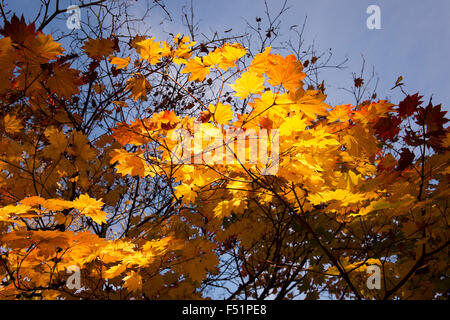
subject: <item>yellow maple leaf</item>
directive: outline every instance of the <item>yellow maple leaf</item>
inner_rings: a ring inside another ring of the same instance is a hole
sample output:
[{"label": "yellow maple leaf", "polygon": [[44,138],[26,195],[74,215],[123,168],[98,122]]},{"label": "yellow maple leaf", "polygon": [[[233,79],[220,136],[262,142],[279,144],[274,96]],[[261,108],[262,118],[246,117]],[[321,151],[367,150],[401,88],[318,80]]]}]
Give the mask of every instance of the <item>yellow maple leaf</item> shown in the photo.
[{"label": "yellow maple leaf", "polygon": [[143,177],[146,173],[146,163],[144,159],[137,154],[129,153],[125,150],[118,149],[120,150],[114,150],[111,153],[112,158],[111,158],[110,162],[113,163],[117,162],[116,167],[117,172],[123,175],[130,175],[134,176],[139,175],[137,176]]},{"label": "yellow maple leaf", "polygon": [[260,53],[257,54],[252,61],[250,67],[249,66],[249,71],[255,72],[259,74],[262,74],[266,72],[268,66],[268,62],[269,56],[271,49],[271,47],[266,47],[264,52]]},{"label": "yellow maple leaf", "polygon": [[302,87],[303,85],[302,79],[305,78],[306,74],[302,72],[303,67],[300,61],[299,62],[293,54],[283,58],[283,57],[279,55],[270,55],[270,59],[268,61],[269,65],[266,74],[269,78],[268,81],[271,85],[275,86],[282,85],[287,91],[296,90]]},{"label": "yellow maple leaf", "polygon": [[116,277],[123,273],[126,270],[127,266],[126,264],[120,264],[113,266],[107,270],[106,270],[104,274],[106,279],[111,279]]},{"label": "yellow maple leaf", "polygon": [[117,67],[115,68],[120,69],[127,68],[127,67],[130,62],[130,57],[123,58],[111,56],[110,58],[110,62],[111,64],[115,64]]},{"label": "yellow maple leaf", "polygon": [[22,120],[14,115],[11,115],[7,114],[4,118],[3,120],[4,126],[5,131],[10,134],[14,134],[18,132],[23,128],[22,121]]},{"label": "yellow maple leaf", "polygon": [[369,156],[373,154],[378,151],[377,140],[361,125],[356,125],[349,130],[349,134],[343,136],[343,142],[346,147],[348,152],[351,156],[360,157],[365,150]]},{"label": "yellow maple leaf", "polygon": [[150,64],[155,64],[159,62],[162,56],[162,49],[160,43],[161,42],[155,42],[155,37],[152,37],[152,38],[141,41],[137,43],[138,48],[140,49],[139,52],[142,58],[143,59],[147,60]]},{"label": "yellow maple leaf", "polygon": [[183,73],[190,73],[190,75],[188,79],[190,81],[194,81],[196,80],[203,81],[205,78],[210,72],[210,68],[206,65],[203,63],[202,59],[196,56],[192,59],[189,59],[186,64],[186,67],[180,72]]},{"label": "yellow maple leaf", "polygon": [[208,53],[208,55],[204,56],[203,59],[204,64],[208,66],[213,66],[218,65],[222,62],[223,58],[221,50],[221,48],[216,48],[216,49]]},{"label": "yellow maple leaf", "polygon": [[230,85],[231,88],[237,92],[234,94],[242,99],[246,99],[250,93],[257,93],[261,92],[264,88],[264,77],[254,72],[249,71],[242,74],[241,77],[236,80],[235,83]]},{"label": "yellow maple leaf", "polygon": [[20,204],[31,206],[40,205],[44,207],[47,207],[47,202],[45,199],[38,196],[31,196],[19,201],[22,203]]},{"label": "yellow maple leaf", "polygon": [[93,198],[86,194],[81,194],[77,200],[73,201],[73,207],[79,210],[81,214],[91,218],[95,222],[99,224],[106,221],[107,213],[102,211],[101,209],[104,204],[101,200],[97,200]]},{"label": "yellow maple leaf", "polygon": [[387,117],[389,112],[393,111],[393,108],[395,105],[385,100],[380,100],[374,104],[371,105],[372,108],[375,109],[379,117]]},{"label": "yellow maple leaf", "polygon": [[173,124],[179,121],[179,118],[178,118],[173,110],[164,110],[166,111],[162,111],[157,114],[156,114],[152,117],[157,121],[166,124],[171,123]]},{"label": "yellow maple leaf", "polygon": [[142,278],[140,274],[134,271],[131,271],[123,278],[124,282],[124,287],[128,289],[128,291],[133,292],[137,292],[141,290],[142,290]]},{"label": "yellow maple leaf", "polygon": [[240,212],[246,208],[246,202],[241,199],[243,198],[237,197],[233,198],[235,199],[229,200],[224,200],[218,203],[218,205],[214,208],[213,212],[216,217],[221,218],[227,217],[231,215],[232,212],[236,213]]},{"label": "yellow maple leaf", "polygon": [[303,116],[299,114],[294,115],[296,116],[285,118],[285,120],[281,125],[279,129],[280,131],[280,136],[291,136],[294,132],[298,131],[302,131],[305,130],[305,129],[308,124],[306,119],[301,117]]},{"label": "yellow maple leaf", "polygon": [[253,117],[260,116],[266,116],[271,118],[276,115],[280,117],[284,117],[288,112],[293,102],[288,98],[286,94],[278,94],[269,90],[262,93],[261,98],[257,98],[249,104],[253,109],[252,113],[251,113]]},{"label": "yellow maple leaf", "polygon": [[65,200],[61,199],[47,199],[45,205],[48,210],[55,211],[61,211],[65,209],[73,208],[73,203],[70,201]]},{"label": "yellow maple leaf", "polygon": [[[323,102],[325,98],[325,95],[316,90],[308,90],[304,91],[300,89],[289,93],[289,98],[292,99],[293,104],[291,106],[291,110],[296,111],[300,111],[310,118],[315,119],[317,115],[327,115],[327,109],[330,108],[327,104]],[[299,91],[303,93],[301,95],[295,94]]]},{"label": "yellow maple leaf", "polygon": [[209,105],[209,110],[213,116],[214,121],[220,124],[224,125],[228,124],[229,121],[233,119],[234,115],[230,105],[226,104],[224,105],[220,102],[216,105]]},{"label": "yellow maple leaf", "polygon": [[228,43],[223,45],[222,50],[223,57],[227,60],[231,61],[235,61],[239,59],[247,53],[246,49],[240,44],[239,43],[229,44]]},{"label": "yellow maple leaf", "polygon": [[181,184],[180,185],[176,187],[175,194],[177,198],[179,198],[183,197],[183,203],[188,204],[194,203],[197,196],[197,192],[194,189],[196,188],[195,185]]},{"label": "yellow maple leaf", "polygon": [[31,207],[27,205],[21,204],[17,205],[8,205],[4,207],[0,208],[0,217],[6,217],[14,215],[18,215],[26,213],[31,209]]},{"label": "yellow maple leaf", "polygon": [[328,119],[331,123],[338,120],[344,122],[350,119],[350,115],[352,106],[349,104],[345,105],[342,105],[336,106],[329,112]]}]

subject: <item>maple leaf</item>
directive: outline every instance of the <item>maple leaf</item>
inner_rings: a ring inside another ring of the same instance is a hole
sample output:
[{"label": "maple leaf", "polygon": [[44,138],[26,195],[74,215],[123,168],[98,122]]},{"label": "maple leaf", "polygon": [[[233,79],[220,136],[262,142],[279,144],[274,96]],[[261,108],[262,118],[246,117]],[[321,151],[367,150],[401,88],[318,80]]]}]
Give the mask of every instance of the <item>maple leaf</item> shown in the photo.
[{"label": "maple leaf", "polygon": [[267,117],[261,117],[259,121],[261,128],[266,129],[272,129],[273,125],[273,121]]},{"label": "maple leaf", "polygon": [[[380,114],[384,116],[383,111],[379,113],[377,111],[376,104],[377,103],[373,102],[372,103],[360,104],[356,110],[354,110],[353,120],[357,120],[365,124],[369,123],[373,123],[377,122],[380,117]],[[382,105],[381,111],[382,110],[386,110],[382,104],[381,107]]]},{"label": "maple leaf", "polygon": [[264,78],[256,73],[248,71],[242,74],[235,82],[236,83],[229,86],[237,92],[234,94],[242,99],[246,99],[250,93],[260,93],[264,88]]},{"label": "maple leaf", "polygon": [[197,191],[193,191],[197,188],[193,185],[184,184],[180,184],[180,185],[176,187],[175,192],[176,197],[179,199],[183,196],[183,203],[190,204],[190,203],[194,203],[197,196]]},{"label": "maple leaf", "polygon": [[194,59],[189,59],[186,64],[186,67],[180,72],[183,73],[190,73],[188,80],[191,81],[197,80],[202,81],[205,79],[206,75],[210,74],[210,68],[203,63],[201,58],[197,57],[192,58]]},{"label": "maple leaf", "polygon": [[114,56],[110,57],[110,62],[111,64],[115,64],[117,67],[115,68],[120,69],[127,68],[128,64],[129,65],[131,58],[129,57],[124,58],[116,57],[112,57]]},{"label": "maple leaf", "polygon": [[424,96],[419,96],[417,92],[416,94],[412,95],[413,96],[407,95],[399,104],[398,109],[398,113],[400,117],[404,118],[412,115],[423,101],[419,100]]},{"label": "maple leaf", "polygon": [[128,106],[128,105],[125,101],[121,101],[115,100],[111,102],[113,103],[113,104],[120,108],[127,108]]},{"label": "maple leaf", "polygon": [[140,274],[134,271],[130,271],[123,279],[124,283],[124,287],[128,289],[131,292],[137,292],[141,290],[142,290],[142,278]]},{"label": "maple leaf", "polygon": [[20,204],[31,206],[40,205],[44,207],[48,206],[47,205],[47,201],[44,199],[38,196],[30,196],[32,197],[28,197],[20,201],[22,203]]},{"label": "maple leaf", "polygon": [[400,158],[396,169],[400,171],[402,171],[412,164],[415,157],[414,153],[413,153],[407,148],[403,148],[401,149]]},{"label": "maple leaf", "polygon": [[209,110],[212,115],[213,115],[215,122],[224,125],[228,124],[229,121],[233,119],[234,115],[231,109],[231,106],[227,104],[223,104],[219,102],[217,105],[209,105]]},{"label": "maple leaf", "polygon": [[393,202],[382,199],[380,200],[372,201],[369,206],[366,207],[362,209],[357,213],[359,214],[351,214],[354,215],[365,215],[373,211],[381,210],[386,209],[393,209],[406,205],[410,205],[415,201],[414,197],[407,197],[406,199],[402,199],[398,201]]},{"label": "maple leaf", "polygon": [[36,244],[39,250],[39,255],[43,255],[44,257],[48,257],[53,256],[57,248],[64,249],[69,247],[70,239],[72,235],[72,232],[48,231],[39,230],[31,232],[31,237]]},{"label": "maple leaf", "polygon": [[323,102],[325,99],[325,95],[315,90],[310,90],[304,91],[301,89],[289,93],[288,97],[292,100],[291,110],[296,111],[300,111],[310,118],[315,119],[319,115],[326,115],[329,107],[327,104]]},{"label": "maple leaf", "polygon": [[8,205],[1,208],[0,209],[0,221],[3,221],[14,222],[16,221],[9,219],[15,216],[20,216],[24,214],[28,213],[29,210],[31,210],[31,206],[25,204],[21,204],[19,205]]},{"label": "maple leaf", "polygon": [[65,209],[73,208],[73,203],[70,201],[65,200],[61,199],[47,199],[45,202],[45,207],[50,210],[55,211],[61,211]]},{"label": "maple leaf", "polygon": [[365,151],[370,155],[374,154],[378,149],[375,138],[369,134],[369,132],[361,125],[356,125],[349,130],[349,134],[344,136],[343,139],[344,143],[348,149],[348,152],[353,156],[357,157],[361,156],[363,151]]},{"label": "maple leaf", "polygon": [[228,67],[227,65],[223,66],[222,64],[224,61],[221,48],[216,48],[216,49],[208,53],[206,56],[202,57],[202,60],[205,66],[218,66],[225,70],[226,71]]},{"label": "maple leaf", "polygon": [[104,85],[100,83],[97,83],[93,85],[93,87],[94,91],[98,94],[100,94],[104,91],[106,87]]},{"label": "maple leaf", "polygon": [[384,100],[380,100],[375,103],[370,104],[369,108],[375,111],[378,116],[381,117],[389,117],[389,112],[393,111],[393,108],[394,104],[387,102],[389,101]]},{"label": "maple leaf", "polygon": [[[0,39],[0,76],[4,79],[11,79],[13,75],[12,71],[15,67],[14,60],[15,62],[15,58],[12,53],[13,49],[11,40],[8,36],[8,38],[4,38]],[[11,87],[11,83],[8,81],[0,81],[0,90],[8,89]]]},{"label": "maple leaf", "polygon": [[9,134],[14,134],[18,132],[23,128],[22,119],[19,118],[14,115],[12,115],[6,114],[6,115],[3,120],[3,123],[5,131]]},{"label": "maple leaf", "polygon": [[70,101],[72,100],[72,96],[79,93],[78,85],[79,87],[82,83],[82,82],[79,76],[79,71],[69,67],[69,64],[64,64],[63,66],[54,66],[54,75],[48,79],[47,84],[51,92],[56,93],[60,98],[64,98]]},{"label": "maple leaf", "polygon": [[425,108],[421,107],[418,108],[418,112],[415,116],[415,122],[420,126],[427,126],[428,131],[439,131],[443,130],[443,125],[450,121],[445,117],[446,111],[441,111],[441,105],[435,105],[434,107],[430,98],[429,104]]},{"label": "maple leaf", "polygon": [[43,152],[45,156],[51,158],[55,159],[59,158],[61,153],[65,151],[68,145],[68,141],[65,134],[59,129],[50,127],[45,130],[45,136],[51,145],[44,148]]},{"label": "maple leaf", "polygon": [[144,177],[146,173],[145,161],[138,155],[131,153],[129,153],[124,150],[114,150],[111,154],[112,157],[110,161],[112,163],[118,162],[116,166],[117,172],[123,175],[128,175]]},{"label": "maple leaf", "polygon": [[82,49],[86,52],[89,57],[95,60],[100,60],[104,58],[105,56],[109,56],[113,51],[114,45],[114,41],[110,39],[106,39],[102,38],[100,39],[89,39],[85,41],[83,46]]},{"label": "maple leaf", "polygon": [[212,113],[208,110],[202,110],[200,113],[200,115],[197,119],[198,122],[204,123],[208,122],[212,115]]},{"label": "maple leaf", "polygon": [[52,35],[44,35],[43,33],[39,33],[38,35],[32,43],[32,49],[34,53],[44,59],[42,62],[46,62],[46,61],[54,59],[62,54],[64,50],[61,46],[61,44],[53,41]]},{"label": "maple leaf", "polygon": [[155,115],[154,114],[154,119],[164,124],[168,124],[170,123],[174,124],[178,122],[179,120],[179,118],[178,118],[173,110],[164,110],[166,111],[161,111],[161,112]]},{"label": "maple leaf", "polygon": [[305,78],[306,74],[302,72],[303,67],[300,61],[298,61],[294,55],[290,55],[284,58],[279,55],[270,55],[268,62],[269,66],[266,75],[269,77],[268,81],[272,86],[276,86],[281,85],[287,90],[292,91],[296,90],[302,87],[303,85],[302,79]]},{"label": "maple leaf", "polygon": [[151,85],[143,75],[139,73],[137,73],[132,77],[127,80],[126,90],[130,90],[131,91],[131,95],[134,99],[136,101],[141,97],[145,97],[148,93],[151,88]]},{"label": "maple leaf", "polygon": [[81,212],[79,213],[91,218],[95,222],[99,224],[106,222],[107,213],[103,212],[101,209],[104,204],[101,200],[97,200],[90,197],[86,194],[81,194],[77,200],[73,201],[73,206]]},{"label": "maple leaf", "polygon": [[381,159],[378,165],[378,170],[381,171],[387,170],[391,170],[397,165],[397,161],[396,160],[392,155],[391,153],[388,153],[386,156]]},{"label": "maple leaf", "polygon": [[34,23],[27,25],[24,18],[23,14],[20,19],[14,14],[12,18],[11,17],[11,22],[7,21],[4,21],[4,27],[0,31],[1,34],[6,37],[10,37],[14,43],[23,44],[27,39],[34,38],[38,33],[35,29]]},{"label": "maple leaf", "polygon": [[256,54],[251,63],[248,71],[255,72],[258,74],[262,74],[266,72],[268,67],[268,60],[271,49],[270,47],[266,47],[264,51],[264,52]]},{"label": "maple leaf", "polygon": [[181,38],[180,34],[174,38],[174,43],[176,46],[175,51],[167,45],[167,56],[173,56],[173,62],[176,64],[185,63],[187,58],[191,56],[192,52],[191,47],[192,47],[197,43],[194,41],[190,42],[188,35]]},{"label": "maple leaf", "polygon": [[350,118],[351,111],[352,107],[352,105],[348,104],[346,105],[342,105],[336,106],[332,109],[334,110],[329,111],[328,120],[331,122],[339,120],[339,121],[344,122],[349,120]]},{"label": "maple leaf", "polygon": [[256,117],[257,116],[266,116],[270,118],[274,116],[285,116],[289,111],[293,103],[286,94],[278,94],[269,90],[265,91],[261,94],[261,98],[255,98],[254,102],[248,104],[253,108],[252,115]]},{"label": "maple leaf", "polygon": [[359,78],[355,78],[354,81],[354,86],[357,88],[362,87],[364,83],[364,79],[357,77]]},{"label": "maple leaf", "polygon": [[116,277],[120,275],[127,270],[127,265],[122,263],[114,266],[105,271],[105,278],[107,279],[111,279]]},{"label": "maple leaf", "polygon": [[89,145],[89,142],[86,135],[85,135],[80,131],[76,130],[73,134],[72,141],[72,148],[71,153],[79,157],[84,160],[89,160],[94,158],[97,154],[96,150]]},{"label": "maple leaf", "polygon": [[289,136],[293,135],[296,131],[304,131],[307,125],[307,121],[304,117],[303,119],[301,114],[296,114],[295,116],[291,117],[285,119],[279,128],[280,132],[280,136]]},{"label": "maple leaf", "polygon": [[155,64],[159,62],[162,56],[162,50],[160,46],[160,42],[155,42],[155,37],[152,37],[152,38],[141,41],[136,43],[137,47],[139,48],[139,52],[142,58],[143,59],[147,60],[150,64]]},{"label": "maple leaf", "polygon": [[365,198],[364,194],[355,194],[350,191],[346,189],[337,189],[335,190],[331,190],[327,191],[319,192],[315,194],[308,195],[308,199],[314,204],[317,205],[321,203],[333,201],[340,201],[343,205],[347,205],[350,203],[358,203],[366,199]]},{"label": "maple leaf", "polygon": [[396,137],[400,130],[400,125],[402,121],[399,117],[393,116],[389,117],[383,117],[379,119],[377,123],[375,123],[374,127],[376,134],[380,139],[385,140],[392,140]]},{"label": "maple leaf", "polygon": [[222,46],[222,54],[225,59],[231,61],[235,61],[239,59],[245,55],[247,51],[246,50],[240,43],[235,43],[231,45],[227,43]]}]

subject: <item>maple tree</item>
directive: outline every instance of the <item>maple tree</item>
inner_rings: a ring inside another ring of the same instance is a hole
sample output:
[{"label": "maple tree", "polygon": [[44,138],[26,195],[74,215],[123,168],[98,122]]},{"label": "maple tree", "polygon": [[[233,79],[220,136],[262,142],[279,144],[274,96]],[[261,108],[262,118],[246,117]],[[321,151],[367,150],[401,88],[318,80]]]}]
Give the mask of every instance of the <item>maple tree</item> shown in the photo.
[{"label": "maple tree", "polygon": [[[229,299],[306,297],[315,300],[325,293],[338,298],[378,299],[448,298],[448,224],[447,220],[450,135],[441,106],[430,101],[425,105],[420,94],[408,95],[398,104],[383,100],[336,106],[327,105],[323,88],[306,86],[304,64],[293,55],[281,56],[268,47],[247,61],[247,49],[240,43],[224,43],[208,50],[186,36],[176,35],[170,42],[137,36],[124,43],[114,36],[85,40],[80,54],[65,54],[61,44],[15,15],[1,30],[0,49],[0,127],[0,297],[4,299],[198,299],[207,298],[213,288],[224,288]],[[248,140],[239,144],[239,134],[226,141],[224,133],[256,134],[271,152],[259,153],[255,161],[247,161],[254,151]],[[380,265],[382,282],[380,291],[366,288],[368,265]],[[69,289],[65,284],[66,270],[75,265],[80,266],[82,289]],[[147,97],[167,89],[178,98],[170,100],[169,94],[158,106],[148,107]],[[203,135],[199,147],[188,137],[200,131]],[[87,62],[82,69],[72,66],[80,59]],[[209,95],[195,90],[195,85],[212,91]],[[174,101],[184,109],[171,108]]]}]

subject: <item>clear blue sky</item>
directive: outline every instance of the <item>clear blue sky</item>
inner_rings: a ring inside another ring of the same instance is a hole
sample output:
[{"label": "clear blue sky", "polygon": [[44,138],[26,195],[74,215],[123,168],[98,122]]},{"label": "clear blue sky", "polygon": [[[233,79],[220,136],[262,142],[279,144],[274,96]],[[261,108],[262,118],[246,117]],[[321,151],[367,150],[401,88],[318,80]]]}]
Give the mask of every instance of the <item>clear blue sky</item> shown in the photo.
[{"label": "clear blue sky", "polygon": [[[408,92],[413,93],[420,91],[427,100],[431,94],[435,103],[442,103],[445,110],[449,110],[450,100],[450,89],[448,73],[450,69],[450,0],[435,0],[431,1],[417,0],[289,0],[290,9],[284,14],[282,28],[287,31],[291,25],[301,25],[305,15],[309,15],[305,33],[306,43],[314,41],[317,48],[324,50],[332,48],[336,62],[349,57],[348,67],[345,71],[330,70],[323,74],[327,86],[328,102],[332,104],[353,103],[351,95],[337,88],[348,87],[352,84],[351,71],[359,72],[362,60],[361,55],[365,56],[367,71],[374,66],[380,80],[377,92],[379,98],[391,97],[394,102],[403,96],[397,91],[390,90],[398,76],[402,75]],[[193,0],[195,13],[201,31],[211,34],[211,30],[225,31],[232,28],[235,34],[245,32],[245,20],[254,21],[256,16],[264,17],[264,0]],[[173,22],[168,21],[164,11],[157,8],[152,11],[148,22],[155,36],[165,37],[164,31],[187,33],[181,21],[183,6],[189,7],[190,0],[166,0],[167,9],[172,14]],[[38,10],[40,0],[9,0],[8,4],[10,9],[29,18]],[[367,7],[373,3],[381,8],[381,30],[370,30],[366,28]],[[278,10],[283,0],[267,0],[272,11]],[[145,0],[134,1],[138,13],[140,7],[144,7]],[[63,7],[80,2],[76,0],[61,1]],[[286,31],[284,40],[294,35]],[[50,32],[51,28],[45,31]]]}]

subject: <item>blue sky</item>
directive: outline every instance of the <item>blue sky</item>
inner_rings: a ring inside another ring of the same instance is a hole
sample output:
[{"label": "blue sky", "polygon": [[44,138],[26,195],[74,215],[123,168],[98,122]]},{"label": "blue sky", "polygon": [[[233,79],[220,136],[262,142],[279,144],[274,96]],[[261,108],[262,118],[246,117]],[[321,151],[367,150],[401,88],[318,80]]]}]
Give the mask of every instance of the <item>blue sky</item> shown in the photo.
[{"label": "blue sky", "polygon": [[[432,94],[434,103],[442,103],[445,110],[449,110],[450,94],[448,76],[450,69],[450,0],[435,0],[431,1],[415,0],[290,0],[288,4],[290,8],[282,17],[283,41],[294,35],[288,32],[291,25],[301,25],[306,14],[308,19],[304,35],[306,44],[314,42],[317,49],[322,50],[333,49],[334,62],[339,62],[348,57],[347,69],[343,70],[330,69],[322,74],[327,88],[328,103],[333,104],[353,103],[352,95],[338,88],[352,86],[351,72],[359,72],[362,61],[361,54],[365,58],[367,71],[371,71],[373,65],[380,79],[377,91],[379,98],[391,98],[394,103],[403,97],[399,90],[390,90],[399,75],[403,75],[406,92],[413,93],[419,91],[427,100]],[[264,0],[193,0],[195,16],[199,25],[199,30],[210,34],[214,30],[221,32],[233,28],[232,32],[226,34],[241,34],[247,30],[244,19],[253,22],[256,16],[264,18]],[[190,0],[166,0],[165,4],[173,19],[169,21],[163,10],[157,8],[152,11],[147,22],[151,27],[151,33],[158,38],[166,38],[166,32],[186,33],[186,28],[182,22],[182,8],[190,6]],[[19,15],[23,13],[29,19],[38,9],[40,1],[16,0],[7,2],[10,9]],[[367,6],[374,4],[381,8],[381,30],[369,30],[366,26],[366,21],[369,16],[366,12]],[[269,8],[274,11],[279,10],[282,0],[268,0]],[[77,0],[61,1],[62,7],[79,3]],[[144,6],[145,0],[135,2],[136,13]],[[290,54],[285,49],[281,54]],[[50,32],[52,28],[44,31]]]},{"label": "blue sky", "polygon": [[[287,31],[291,25],[301,25],[306,14],[308,19],[304,35],[308,44],[314,41],[317,48],[324,50],[332,48],[336,62],[349,58],[346,71],[330,70],[323,75],[327,84],[328,102],[335,104],[350,103],[352,97],[338,87],[348,87],[352,84],[351,71],[359,72],[362,61],[361,54],[365,58],[367,71],[371,71],[373,65],[380,79],[377,91],[379,98],[390,97],[394,100],[402,97],[399,90],[394,91],[390,90],[399,75],[403,76],[407,92],[415,93],[419,91],[427,98],[433,94],[433,102],[441,103],[447,111],[450,100],[450,95],[448,73],[450,69],[450,1],[446,0],[425,1],[421,0],[318,0],[312,1],[292,0],[288,2],[290,8],[284,15],[282,27]],[[215,30],[224,31],[232,28],[237,33],[246,29],[244,19],[253,22],[256,16],[264,17],[264,4],[262,0],[232,0],[222,1],[194,0],[194,7],[200,30]],[[366,21],[369,16],[366,12],[367,7],[373,3],[381,8],[381,30],[369,30],[366,26]],[[189,5],[190,1],[169,1],[169,11],[179,13],[172,16],[177,23],[164,22],[161,26],[171,31],[182,27],[179,22],[181,16],[180,7]],[[280,8],[282,1],[269,1],[269,6],[274,11]],[[289,33],[285,32],[285,39],[289,37]]]}]

